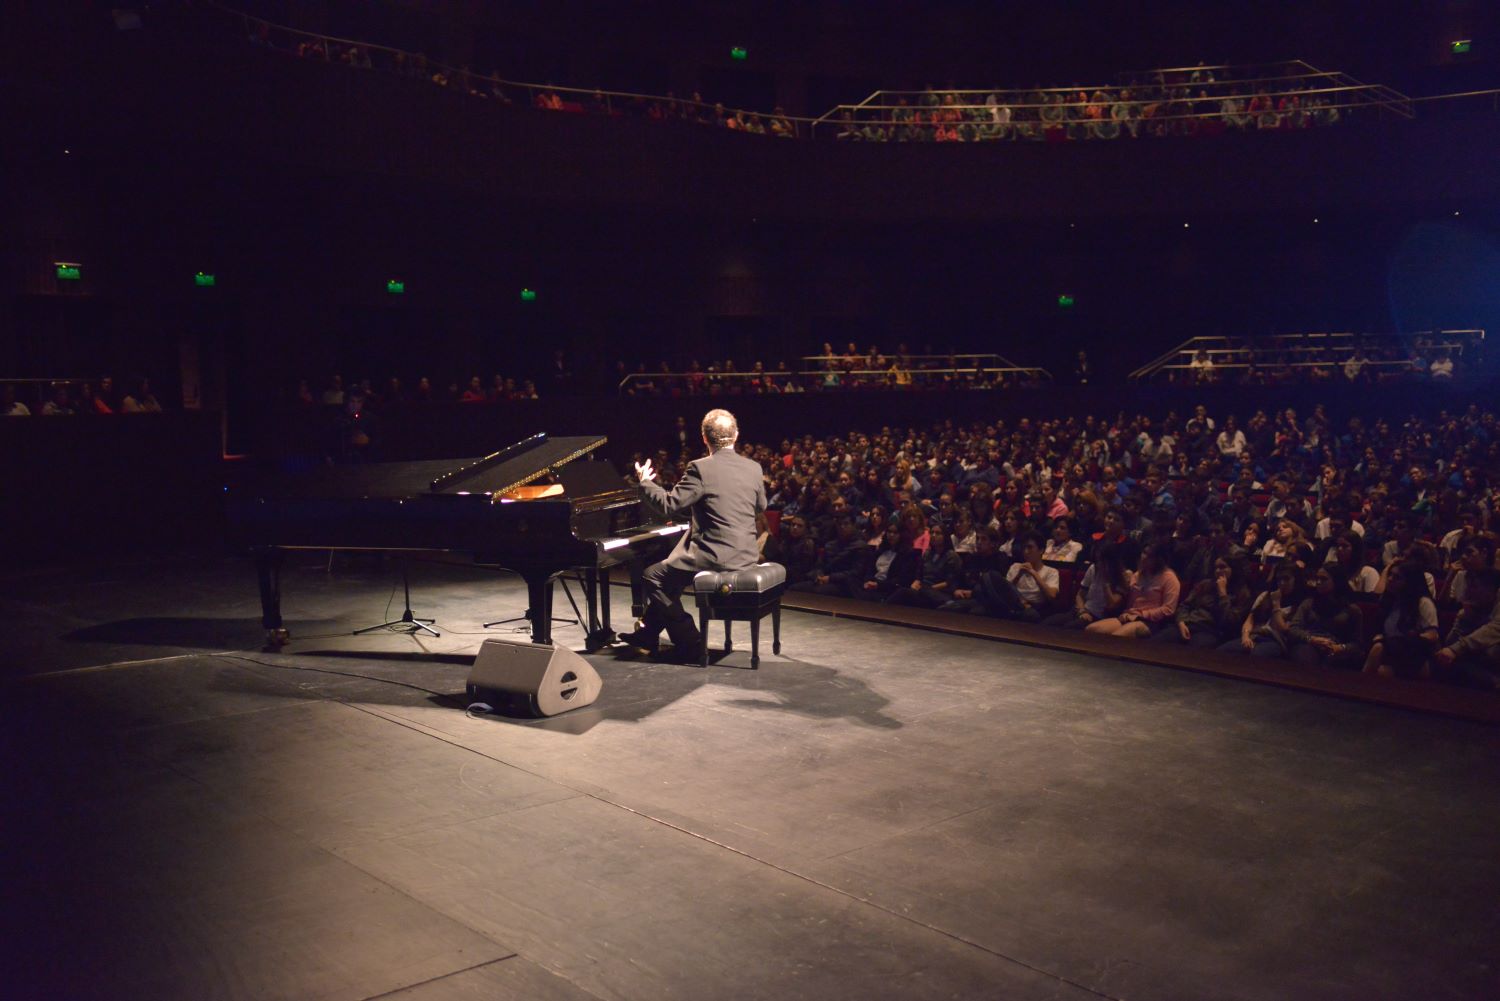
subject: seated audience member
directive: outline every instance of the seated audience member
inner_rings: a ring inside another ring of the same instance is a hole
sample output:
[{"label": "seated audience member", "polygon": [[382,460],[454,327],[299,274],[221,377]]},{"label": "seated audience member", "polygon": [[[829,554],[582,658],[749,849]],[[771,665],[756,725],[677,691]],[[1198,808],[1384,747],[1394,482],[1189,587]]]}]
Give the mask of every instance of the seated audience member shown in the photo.
[{"label": "seated audience member", "polygon": [[1126,531],[1124,518],[1121,511],[1118,507],[1112,506],[1105,509],[1101,531],[1092,534],[1091,541],[1095,553],[1104,544],[1113,544],[1117,546],[1123,546],[1129,542],[1129,537]]},{"label": "seated audience member", "polygon": [[1073,609],[1048,616],[1042,624],[1061,628],[1081,630],[1097,620],[1117,616],[1123,611],[1129,588],[1129,580],[1125,563],[1126,550],[1122,545],[1110,542],[1096,548],[1094,561],[1085,572],[1075,593]]},{"label": "seated audience member", "polygon": [[1072,539],[1070,521],[1065,517],[1057,519],[1054,523],[1051,537],[1048,541],[1043,553],[1043,560],[1049,562],[1075,563],[1082,553],[1082,544]]},{"label": "seated audience member", "polygon": [[937,608],[951,599],[955,588],[962,576],[963,566],[962,557],[950,548],[948,536],[941,525],[934,524],[927,532],[928,545],[922,555],[920,575],[906,587],[893,591],[886,600],[888,604]]},{"label": "seated audience member", "polygon": [[1207,649],[1217,647],[1236,633],[1248,611],[1251,599],[1245,577],[1243,561],[1220,557],[1214,562],[1212,575],[1197,582],[1179,603],[1171,625],[1151,635],[1152,642],[1177,643]]},{"label": "seated audience member", "polygon": [[1020,512],[1013,510],[1008,510],[999,518],[999,526],[997,550],[1003,557],[1013,560],[1020,558],[1019,548],[1023,538],[1023,524]]},{"label": "seated audience member", "polygon": [[1434,575],[1428,568],[1435,557],[1435,548],[1421,539],[1416,539],[1408,549],[1388,563],[1382,572],[1373,593],[1382,594],[1387,590],[1389,578],[1393,570],[1399,567],[1405,567],[1420,574],[1429,595],[1435,599],[1438,594],[1438,584]]},{"label": "seated audience member", "polygon": [[764,559],[779,563],[786,567],[788,585],[811,581],[817,562],[817,546],[809,533],[806,520],[799,515],[783,521],[778,534],[769,537],[764,552]]},{"label": "seated audience member", "polygon": [[1235,415],[1231,415],[1226,418],[1224,428],[1217,437],[1216,446],[1221,456],[1227,459],[1238,460],[1247,445],[1245,433],[1237,428]]},{"label": "seated audience member", "polygon": [[1351,591],[1357,594],[1374,594],[1379,583],[1380,574],[1365,562],[1365,546],[1363,537],[1352,531],[1345,531],[1336,538],[1329,552],[1325,565],[1346,581]]},{"label": "seated audience member", "polygon": [[16,399],[16,390],[14,385],[7,383],[0,390],[0,416],[31,416],[31,411],[27,406]]},{"label": "seated audience member", "polygon": [[488,398],[480,377],[476,375],[471,377],[467,387],[459,398],[460,402],[475,404],[488,403]]},{"label": "seated audience member", "polygon": [[955,583],[950,600],[939,606],[940,610],[974,614],[981,613],[983,609],[976,594],[987,575],[994,574],[1002,576],[1012,562],[997,551],[997,535],[991,528],[977,531],[974,553],[960,554],[961,568],[959,579]]},{"label": "seated audience member", "polygon": [[103,415],[107,415],[115,413],[118,407],[113,380],[111,376],[106,375],[101,378],[98,390],[94,395],[93,402],[95,413]]},{"label": "seated audience member", "polygon": [[1439,637],[1436,607],[1416,569],[1408,563],[1399,562],[1388,569],[1381,607],[1381,631],[1373,640],[1364,664],[1364,671],[1387,677],[1427,677],[1430,672],[1428,658],[1437,651]]},{"label": "seated audience member", "polygon": [[1241,652],[1262,657],[1282,657],[1286,651],[1285,633],[1290,615],[1294,609],[1300,581],[1299,570],[1295,567],[1288,565],[1277,568],[1271,586],[1256,597],[1242,623],[1239,637],[1222,643],[1218,649],[1227,652]]},{"label": "seated audience member", "polygon": [[147,379],[142,378],[137,381],[129,392],[122,398],[120,409],[121,413],[161,413],[163,408],[153,393]]},{"label": "seated audience member", "polygon": [[1313,574],[1313,592],[1299,604],[1289,620],[1285,635],[1288,658],[1303,666],[1322,665],[1355,668],[1361,664],[1363,619],[1358,608],[1354,606],[1348,579],[1338,565],[1324,565]]},{"label": "seated audience member", "polygon": [[829,595],[847,596],[870,556],[871,551],[857,531],[852,518],[845,516],[835,521],[835,535],[824,544],[822,553],[809,579],[792,585],[789,589]]},{"label": "seated audience member", "polygon": [[1495,540],[1488,536],[1474,536],[1459,551],[1457,561],[1451,564],[1440,595],[1443,600],[1462,604],[1466,599],[1468,581],[1473,575],[1495,568]]},{"label": "seated audience member", "polygon": [[928,544],[928,535],[927,518],[919,505],[909,502],[902,506],[897,515],[897,522],[901,530],[904,543],[920,551],[925,551]]},{"label": "seated audience member", "polygon": [[79,385],[78,394],[74,404],[76,414],[94,416],[99,413],[97,409],[97,398],[91,382],[84,381]]},{"label": "seated audience member", "polygon": [[1329,502],[1327,515],[1319,520],[1315,525],[1314,536],[1317,540],[1336,538],[1341,532],[1350,530],[1363,537],[1366,530],[1361,523],[1351,517],[1347,504],[1340,500]]},{"label": "seated audience member", "polygon": [[1265,517],[1268,522],[1276,522],[1289,519],[1299,527],[1307,520],[1310,510],[1305,500],[1299,500],[1292,495],[1292,482],[1287,477],[1281,476],[1271,482],[1272,497],[1266,506]]},{"label": "seated audience member", "polygon": [[1033,509],[1033,513],[1039,510],[1044,520],[1051,521],[1067,518],[1071,513],[1067,503],[1063,500],[1051,479],[1047,477],[1039,486],[1038,502]]},{"label": "seated audience member", "polygon": [[42,406],[40,413],[45,416],[64,415],[72,415],[76,413],[73,407],[67,385],[63,383],[58,383],[53,386],[51,397]]},{"label": "seated audience member", "polygon": [[883,601],[896,591],[910,586],[917,578],[921,568],[921,555],[903,540],[901,527],[894,523],[887,525],[881,541],[871,557],[867,557],[864,570],[857,583],[850,591],[850,596],[873,601]]},{"label": "seated audience member", "polygon": [[1259,554],[1263,562],[1278,561],[1296,562],[1301,558],[1304,562],[1310,549],[1301,526],[1286,517],[1276,521],[1272,537],[1267,539]]},{"label": "seated audience member", "polygon": [[1088,632],[1131,638],[1143,638],[1170,622],[1175,615],[1181,591],[1180,582],[1168,565],[1169,547],[1165,542],[1150,543],[1141,554],[1137,571],[1131,583],[1124,609],[1118,616],[1099,620],[1087,626]]},{"label": "seated audience member", "polygon": [[1391,538],[1384,542],[1381,551],[1380,566],[1383,568],[1391,564],[1398,557],[1407,552],[1416,540],[1415,521],[1409,514],[1402,514],[1394,520]]},{"label": "seated audience member", "polygon": [[1478,527],[1481,521],[1481,512],[1477,506],[1467,505],[1459,513],[1458,518],[1459,522],[1458,526],[1444,535],[1438,545],[1445,566],[1451,566],[1456,559],[1456,555],[1467,542],[1478,536]]},{"label": "seated audience member", "polygon": [[1500,690],[1500,596],[1500,571],[1488,569],[1469,573],[1462,610],[1456,618],[1442,647],[1433,657],[1433,663],[1440,673],[1463,685],[1488,691]]},{"label": "seated audience member", "polygon": [[1058,596],[1060,578],[1059,571],[1042,563],[1042,547],[1034,536],[1025,536],[1020,544],[1020,559],[1012,563],[1003,578],[993,572],[982,579],[978,595],[986,614],[996,617],[1039,623],[1043,609]]}]

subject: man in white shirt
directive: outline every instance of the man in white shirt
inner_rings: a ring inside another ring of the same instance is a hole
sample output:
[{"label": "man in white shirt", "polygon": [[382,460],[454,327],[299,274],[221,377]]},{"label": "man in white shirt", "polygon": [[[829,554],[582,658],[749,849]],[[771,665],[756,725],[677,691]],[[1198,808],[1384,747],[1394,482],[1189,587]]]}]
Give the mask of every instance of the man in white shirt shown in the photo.
[{"label": "man in white shirt", "polygon": [[1037,623],[1047,603],[1055,599],[1058,593],[1060,578],[1057,569],[1043,565],[1042,559],[1043,548],[1036,538],[1027,536],[1020,547],[1021,559],[1011,565],[1003,580],[994,580],[998,573],[987,575],[981,586],[980,600],[987,612],[997,617]]},{"label": "man in white shirt", "polygon": [[1364,526],[1356,520],[1350,519],[1347,513],[1335,512],[1317,521],[1314,536],[1317,540],[1335,538],[1343,531],[1347,529],[1362,537],[1366,534]]},{"label": "man in white shirt", "polygon": [[1454,373],[1454,363],[1451,357],[1445,353],[1432,361],[1430,368],[1431,378],[1446,380],[1452,378]]}]

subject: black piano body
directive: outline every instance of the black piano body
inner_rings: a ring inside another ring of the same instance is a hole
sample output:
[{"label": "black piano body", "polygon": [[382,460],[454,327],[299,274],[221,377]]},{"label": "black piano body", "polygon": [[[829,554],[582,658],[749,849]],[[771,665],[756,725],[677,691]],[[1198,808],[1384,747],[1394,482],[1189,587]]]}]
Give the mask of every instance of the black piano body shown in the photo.
[{"label": "black piano body", "polygon": [[280,568],[285,551],[297,549],[459,553],[469,555],[476,564],[516,571],[527,583],[533,642],[551,643],[552,583],[562,572],[581,571],[587,604],[586,647],[594,651],[612,640],[607,569],[629,565],[639,614],[639,569],[669,552],[687,525],[662,521],[643,506],[638,493],[609,463],[591,455],[608,440],[603,436],[551,437],[541,433],[478,459],[393,462],[323,468],[303,475],[277,477],[230,496],[227,510],[232,542],[255,553],[265,627],[277,643],[287,639],[280,608]]}]

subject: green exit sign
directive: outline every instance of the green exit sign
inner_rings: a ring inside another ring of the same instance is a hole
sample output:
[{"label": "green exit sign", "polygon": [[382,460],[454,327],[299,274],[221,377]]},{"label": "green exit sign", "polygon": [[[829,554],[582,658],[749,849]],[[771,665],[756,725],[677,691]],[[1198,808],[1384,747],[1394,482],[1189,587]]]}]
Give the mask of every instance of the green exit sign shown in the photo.
[{"label": "green exit sign", "polygon": [[391,279],[386,282],[386,291],[391,294],[404,294],[405,290],[405,284],[403,280]]},{"label": "green exit sign", "polygon": [[1453,54],[1458,55],[1470,53],[1472,42],[1468,39],[1464,39],[1455,41],[1451,43],[1451,50]]},{"label": "green exit sign", "polygon": [[1060,294],[1057,298],[1057,303],[1060,308],[1070,308],[1074,306],[1075,300],[1073,296],[1069,294]]},{"label": "green exit sign", "polygon": [[55,275],[58,280],[73,281],[81,280],[81,265],[75,263],[59,262],[55,262]]},{"label": "green exit sign", "polygon": [[732,60],[745,61],[748,55],[746,47],[736,46],[731,48],[730,53]]},{"label": "green exit sign", "polygon": [[520,291],[520,298],[522,302],[535,302],[537,299],[537,292],[528,288],[527,288]]},{"label": "green exit sign", "polygon": [[194,280],[195,287],[214,287],[216,284],[216,276],[211,273],[200,272],[195,273]]}]

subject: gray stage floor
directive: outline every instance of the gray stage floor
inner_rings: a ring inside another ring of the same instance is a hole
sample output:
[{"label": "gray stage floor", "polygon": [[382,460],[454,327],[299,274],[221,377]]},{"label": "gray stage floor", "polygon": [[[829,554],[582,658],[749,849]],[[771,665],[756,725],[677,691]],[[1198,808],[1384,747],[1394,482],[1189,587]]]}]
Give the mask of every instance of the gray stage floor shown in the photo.
[{"label": "gray stage floor", "polygon": [[346,634],[384,616],[395,568],[372,561],[304,562],[288,570],[283,601],[296,638],[284,654],[263,654],[251,566],[213,556],[6,573],[0,579],[4,639],[6,998],[124,999],[793,998],[1480,998],[1500,995],[1500,734],[1493,729],[1210,677],[788,612],[782,653],[750,673],[746,645],[709,670],[592,657],[606,684],[596,706],[544,722],[466,717],[461,691],[485,619],[520,613],[524,593],[515,579],[429,565],[414,570],[416,611],[438,617],[441,640]]}]

